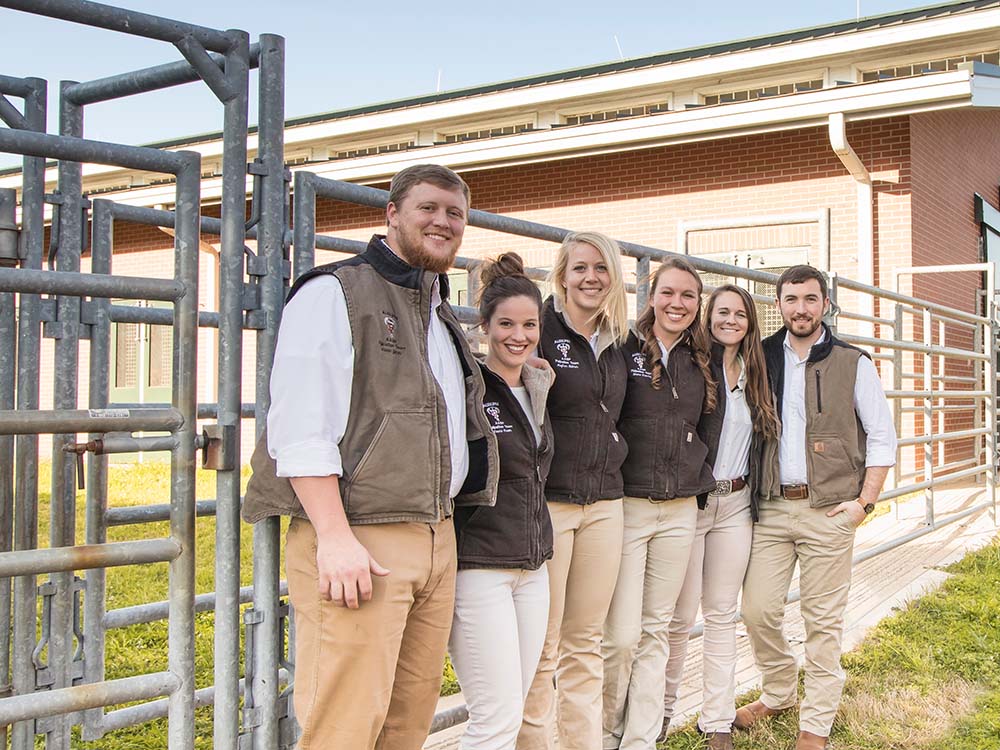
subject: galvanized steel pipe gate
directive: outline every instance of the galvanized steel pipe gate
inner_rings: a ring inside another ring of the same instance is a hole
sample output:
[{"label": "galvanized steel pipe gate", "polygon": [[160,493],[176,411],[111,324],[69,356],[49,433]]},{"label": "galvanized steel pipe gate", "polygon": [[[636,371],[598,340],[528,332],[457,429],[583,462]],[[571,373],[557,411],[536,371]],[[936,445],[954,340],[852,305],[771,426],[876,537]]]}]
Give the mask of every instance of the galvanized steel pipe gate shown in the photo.
[{"label": "galvanized steel pipe gate", "polygon": [[[268,410],[269,372],[288,281],[314,266],[315,247],[357,254],[365,244],[316,234],[316,197],[382,208],[386,192],[322,178],[302,169],[294,175],[295,227],[288,228],[290,174],[284,163],[284,41],[266,34],[251,46],[247,32],[216,30],[81,0],[0,0],[0,6],[159,40],[176,47],[183,60],[88,82],[60,82],[58,135],[46,134],[47,82],[0,76],[0,151],[23,155],[19,222],[14,191],[0,189],[0,624],[0,688],[0,726],[10,725],[11,748],[29,750],[41,734],[48,748],[69,748],[71,727],[79,724],[84,741],[166,715],[171,750],[193,747],[195,707],[214,704],[213,746],[221,750],[290,748],[298,734],[291,706],[293,631],[279,569],[278,521],[261,521],[253,530],[253,586],[240,588],[240,428],[242,419],[255,418],[259,436]],[[995,513],[998,317],[990,295],[973,314],[833,276],[830,294],[836,303],[841,289],[877,299],[885,317],[840,313],[862,330],[841,337],[875,349],[875,357],[892,367],[898,430],[909,413],[920,413],[927,424],[954,410],[973,414],[974,428],[903,436],[901,448],[924,445],[923,464],[908,476],[899,468],[885,500],[924,490],[927,501],[927,528],[886,542],[865,559],[987,507]],[[94,142],[83,138],[84,106],[197,81],[205,83],[222,104],[223,142],[221,219],[200,217],[201,163],[199,154]],[[109,363],[112,322],[173,326],[171,404],[129,404],[109,402]],[[170,452],[172,489],[168,506],[107,507],[107,454],[142,450]],[[107,164],[170,175],[176,189],[174,210],[153,210],[83,196],[82,164]],[[106,681],[105,648],[107,631],[163,619],[169,620],[168,670]],[[172,280],[115,275],[112,269],[115,220],[171,229],[176,257]],[[105,572],[109,566],[169,563],[169,600],[106,611]],[[933,516],[933,490],[944,482],[973,477],[985,479],[987,501],[943,519]],[[195,595],[195,523],[198,516],[216,517],[215,593]],[[198,312],[200,234],[220,236],[219,311]],[[218,329],[217,403],[197,404],[197,340],[199,327]],[[215,612],[214,686],[194,689],[194,614]],[[53,434],[50,538],[47,548],[38,548],[38,434]],[[559,243],[568,230],[472,210],[471,225]],[[636,304],[645,305],[650,266],[670,253],[623,241],[626,254],[636,259]],[[55,384],[53,409],[40,410],[38,384],[43,336],[54,339]],[[170,520],[168,537],[109,544],[108,527]],[[255,403],[242,402],[242,341],[245,330],[256,332]],[[774,275],[691,257],[704,273],[772,285]],[[250,69],[259,67],[257,154],[248,165],[247,140]],[[194,478],[197,452],[217,474],[216,500],[195,502]],[[80,342],[89,342],[89,403],[78,408]],[[944,464],[944,444],[971,438],[978,446],[971,459]],[[86,479],[86,524],[81,545],[75,523],[76,486],[83,473]],[[58,190],[45,195],[45,160],[58,160]],[[434,732],[465,719],[462,707],[437,716]],[[456,267],[469,270],[469,292],[476,290],[475,259],[458,258]],[[111,304],[120,299],[163,301],[166,308]],[[947,363],[975,363],[969,375],[949,374]],[[49,247],[44,245],[46,203],[52,206]],[[253,183],[250,221],[246,216],[247,174]],[[81,274],[81,255],[89,246],[92,270]],[[239,672],[241,633],[245,644],[245,674]],[[474,310],[460,308],[464,321],[474,322]],[[164,437],[138,436],[143,430],[167,433]],[[108,712],[105,706],[144,701]],[[256,240],[256,253],[244,246],[248,237]]]}]

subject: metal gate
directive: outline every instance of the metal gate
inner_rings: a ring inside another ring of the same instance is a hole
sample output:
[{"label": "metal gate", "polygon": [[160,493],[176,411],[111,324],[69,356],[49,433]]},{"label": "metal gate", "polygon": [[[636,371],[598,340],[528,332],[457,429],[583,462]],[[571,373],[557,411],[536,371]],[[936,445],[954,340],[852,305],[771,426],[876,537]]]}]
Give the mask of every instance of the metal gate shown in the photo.
[{"label": "metal gate", "polygon": [[[0,191],[0,624],[0,681],[0,726],[10,725],[11,748],[29,750],[41,734],[48,748],[69,748],[72,727],[78,725],[84,740],[95,740],[114,730],[168,716],[170,749],[186,750],[194,745],[194,709],[214,704],[213,746],[219,750],[291,748],[297,731],[289,698],[294,670],[290,657],[294,636],[279,570],[279,522],[271,518],[253,529],[253,586],[240,588],[240,425],[254,417],[260,435],[268,407],[269,371],[288,280],[313,267],[315,248],[358,253],[365,244],[316,233],[316,197],[380,207],[386,204],[386,192],[324,179],[302,169],[294,175],[295,228],[289,226],[291,176],[283,161],[284,44],[281,36],[265,35],[252,45],[247,32],[216,30],[79,0],[0,0],[0,6],[159,40],[175,46],[183,60],[84,83],[62,82],[59,87],[60,134],[46,135],[47,82],[0,76],[0,151],[24,155],[19,221],[14,190]],[[880,316],[841,312],[843,338],[869,347],[893,375],[892,397],[903,451],[922,451],[914,473],[896,472],[896,486],[882,494],[886,500],[923,490],[928,495],[927,531],[995,505],[997,386],[994,354],[998,327],[992,298],[971,314],[834,276],[831,297],[843,289],[877,300]],[[200,81],[216,95],[223,112],[222,218],[202,217],[200,155],[93,142],[82,138],[85,105]],[[172,391],[169,405],[110,402],[108,367],[112,323],[172,326]],[[168,452],[172,463],[170,504],[108,508],[107,456],[139,450]],[[108,164],[162,173],[175,184],[174,210],[141,208],[82,196],[83,163]],[[117,220],[165,228],[174,234],[175,271],[169,280],[113,274],[113,226]],[[165,619],[169,621],[168,670],[106,681],[105,640],[110,630]],[[107,611],[104,573],[109,566],[169,562],[169,600]],[[933,514],[933,489],[944,482],[975,477],[986,481],[987,501],[942,519]],[[220,236],[219,311],[198,313],[199,235]],[[215,516],[215,593],[195,595],[194,529],[197,516]],[[51,535],[46,549],[38,547],[38,434],[53,434]],[[218,329],[217,403],[196,402],[198,327]],[[194,614],[214,609],[214,686],[194,689]],[[470,225],[559,243],[568,230],[472,210]],[[630,286],[639,307],[645,304],[650,266],[670,253],[622,242],[635,263],[638,282]],[[43,338],[54,339],[56,378],[53,409],[40,410],[38,376]],[[170,521],[169,537],[108,544],[108,527]],[[242,402],[242,338],[247,329],[256,335],[255,403]],[[692,257],[701,271],[773,286],[775,275]],[[259,67],[257,153],[248,165],[247,138],[250,69]],[[198,450],[203,464],[216,471],[216,500],[195,503],[194,477]],[[931,446],[974,439],[974,456],[958,465],[944,464]],[[974,414],[973,429],[932,431],[937,415],[963,410]],[[77,481],[86,480],[85,544],[74,524]],[[58,190],[45,195],[45,159],[58,159]],[[463,708],[437,716],[435,731],[465,719]],[[455,267],[468,270],[469,296],[475,294],[475,259],[458,258]],[[79,352],[83,340],[90,346],[89,373],[80,373]],[[82,377],[90,387],[87,409],[77,408]],[[917,537],[910,534],[888,541],[866,558]],[[918,414],[928,428],[923,433],[904,429]],[[968,374],[954,375],[944,361],[973,367]],[[83,251],[90,251],[91,273],[80,273]],[[241,633],[246,646],[244,675],[239,674]],[[248,220],[246,202],[248,173],[253,183]],[[165,305],[117,304],[121,300],[146,300]],[[955,345],[944,339],[953,330],[963,331]],[[465,322],[474,321],[474,310],[458,309]],[[45,244],[47,206],[51,207],[49,242]],[[107,712],[106,707],[134,701],[139,704]],[[143,430],[164,432],[163,437],[137,436]]]}]

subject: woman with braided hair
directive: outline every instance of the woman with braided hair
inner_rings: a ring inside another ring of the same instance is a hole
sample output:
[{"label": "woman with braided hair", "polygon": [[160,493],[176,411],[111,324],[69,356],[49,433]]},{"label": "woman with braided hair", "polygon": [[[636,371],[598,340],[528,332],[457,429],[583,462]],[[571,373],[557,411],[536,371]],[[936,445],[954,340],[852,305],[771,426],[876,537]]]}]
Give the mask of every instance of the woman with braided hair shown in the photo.
[{"label": "woman with braided hair", "polygon": [[622,469],[625,495],[623,547],[618,577],[604,632],[604,676],[603,747],[607,750],[653,750],[662,726],[669,624],[682,586],[696,530],[699,496],[715,489],[715,482],[698,427],[704,413],[713,411],[718,394],[711,371],[709,338],[701,324],[701,281],[694,267],[680,256],[664,259],[652,279],[649,303],[623,348],[628,370],[626,393],[618,426],[630,449]]}]

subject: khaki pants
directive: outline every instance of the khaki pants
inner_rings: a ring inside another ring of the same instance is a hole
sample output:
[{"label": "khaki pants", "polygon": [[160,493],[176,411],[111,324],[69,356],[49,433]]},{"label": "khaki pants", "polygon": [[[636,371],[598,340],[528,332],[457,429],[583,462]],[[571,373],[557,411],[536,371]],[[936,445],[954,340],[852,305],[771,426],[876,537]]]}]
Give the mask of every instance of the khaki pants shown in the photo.
[{"label": "khaki pants", "polygon": [[690,632],[694,624],[700,606],[703,616],[702,707],[697,726],[704,733],[729,732],[735,716],[735,667],[737,658],[736,627],[739,594],[744,580],[751,546],[752,530],[749,486],[728,495],[708,497],[706,508],[698,513],[697,530],[684,583],[669,628],[669,656],[666,670],[665,717],[671,718],[682,679]]},{"label": "khaki pants", "polygon": [[554,556],[548,563],[550,598],[548,626],[540,663],[525,703],[524,716],[516,747],[520,750],[551,750],[554,746],[554,734],[558,725],[559,750],[596,750],[601,743],[602,667],[601,642],[605,621],[618,573],[622,541],[622,501],[605,500],[587,505],[557,502],[548,503],[554,534]]},{"label": "khaki pants", "polygon": [[762,674],[762,703],[774,709],[790,707],[796,703],[798,667],[782,629],[786,597],[795,566],[798,561],[801,610],[805,627],[805,693],[800,709],[800,729],[828,737],[838,709],[845,677],[840,662],[843,619],[849,593],[855,526],[846,512],[828,518],[829,508],[810,508],[807,500],[792,501],[780,498],[761,502],[760,521],[755,525],[749,565],[744,586],[743,613],[756,663]]},{"label": "khaki pants", "polygon": [[696,530],[698,511],[696,497],[680,498],[659,502],[627,497],[624,501],[624,537],[620,570],[605,628],[604,656],[603,747],[608,750],[653,750],[664,716],[665,670],[668,657],[668,628],[685,576]]},{"label": "khaki pants", "polygon": [[438,524],[400,523],[355,526],[351,530],[374,558],[391,572],[387,577],[373,577],[373,598],[354,611],[321,599],[317,589],[316,534],[310,522],[293,518],[287,536],[286,569],[296,628],[294,706],[302,730],[298,750],[421,750],[434,715],[440,689],[444,656],[453,612],[456,566],[456,546],[453,522],[449,519]]}]

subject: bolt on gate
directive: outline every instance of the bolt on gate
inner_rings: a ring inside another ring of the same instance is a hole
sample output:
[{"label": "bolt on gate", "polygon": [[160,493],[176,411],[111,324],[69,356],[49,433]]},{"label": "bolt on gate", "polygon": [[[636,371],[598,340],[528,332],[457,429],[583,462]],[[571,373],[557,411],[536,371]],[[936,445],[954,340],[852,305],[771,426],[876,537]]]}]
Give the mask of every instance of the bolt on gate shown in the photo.
[{"label": "bolt on gate", "polygon": [[[284,165],[284,40],[266,33],[253,45],[245,31],[212,29],[81,0],[0,0],[0,6],[171,43],[184,60],[82,83],[66,81],[59,84],[59,135],[46,135],[47,82],[0,76],[0,151],[24,155],[19,223],[14,190],[0,191],[0,612],[12,628],[0,628],[0,725],[10,725],[11,748],[29,750],[40,734],[49,748],[69,748],[71,727],[79,724],[84,741],[166,715],[172,750],[194,745],[194,708],[214,704],[214,748],[291,748],[297,732],[291,701],[294,633],[279,569],[279,525],[273,518],[253,529],[253,586],[240,588],[240,420],[255,418],[259,436],[268,410],[269,370],[288,281],[314,266],[316,248],[357,254],[365,244],[316,233],[316,197],[384,208],[387,192],[295,172],[295,227],[289,228],[291,174]],[[893,375],[892,399],[903,452],[921,450],[911,474],[900,468],[883,501],[923,490],[927,504],[926,525],[857,556],[856,563],[985,509],[995,512],[997,395],[995,303],[985,294],[975,314],[833,276],[830,295],[836,304],[841,290],[873,298],[882,317],[840,310],[842,339],[870,348]],[[208,86],[223,107],[222,218],[202,217],[200,155],[103,143],[83,139],[84,106],[199,81]],[[108,364],[112,322],[172,326],[172,403],[156,405],[110,402]],[[107,507],[107,455],[141,450],[170,452],[172,497],[167,505]],[[158,211],[82,195],[82,164],[108,164],[163,173],[174,181],[174,209]],[[170,622],[167,671],[105,680],[105,636],[111,630],[166,619]],[[175,270],[172,280],[117,275],[112,272],[115,221],[165,228],[174,235]],[[169,600],[107,611],[104,573],[109,566],[169,562]],[[198,244],[203,233],[220,237],[219,310],[198,312]],[[215,516],[215,593],[195,595],[194,528],[199,516]],[[214,610],[214,686],[194,689],[194,613]],[[217,403],[197,403],[197,329],[218,329]],[[38,434],[53,434],[50,538],[48,548],[38,546]],[[471,210],[470,225],[557,244],[569,230]],[[933,488],[961,478],[985,480],[986,501],[935,517]],[[753,285],[757,301],[770,304],[775,275],[690,257],[705,274]],[[640,310],[647,300],[649,267],[671,253],[623,241],[623,251],[635,260],[637,282],[629,287]],[[56,373],[53,409],[40,409],[38,378],[43,337],[53,339]],[[170,520],[168,538],[107,543],[107,528]],[[255,402],[242,403],[243,331],[256,335]],[[257,154],[248,164],[249,71],[259,68]],[[195,501],[195,459],[200,449],[203,465],[216,471],[216,500]],[[89,345],[88,408],[78,409],[81,343]],[[82,545],[74,522],[77,482],[86,479],[86,526]],[[945,444],[975,441],[969,457],[945,464]],[[942,414],[971,413],[974,428],[947,431]],[[465,720],[463,706],[436,716],[432,732]],[[58,160],[58,190],[45,195],[45,159]],[[476,259],[457,258],[474,295]],[[123,299],[166,302],[168,307],[135,307],[113,303]],[[983,271],[993,289],[992,268],[949,267],[951,271]],[[51,206],[50,241],[45,245],[45,205]],[[240,634],[246,647],[244,676],[239,674]],[[252,178],[250,217],[246,212],[247,174]],[[475,322],[474,309],[458,309],[465,323]],[[84,250],[89,250],[91,271],[80,272]],[[163,438],[135,435],[143,431],[167,432]],[[135,701],[136,705],[109,711],[105,707]],[[541,281],[546,272],[534,268],[528,274]],[[23,100],[19,110],[7,97]]]}]

